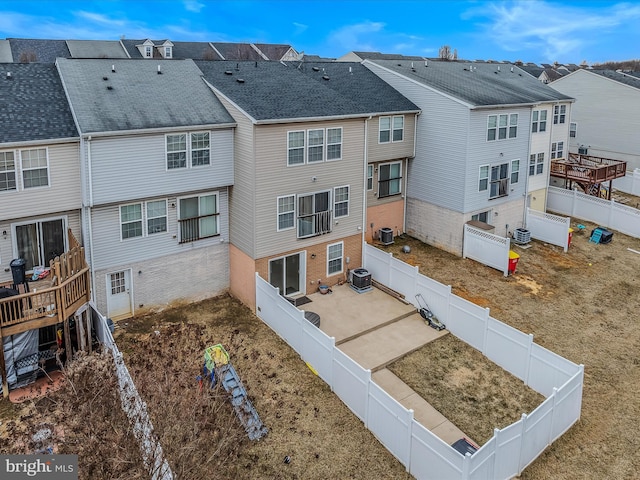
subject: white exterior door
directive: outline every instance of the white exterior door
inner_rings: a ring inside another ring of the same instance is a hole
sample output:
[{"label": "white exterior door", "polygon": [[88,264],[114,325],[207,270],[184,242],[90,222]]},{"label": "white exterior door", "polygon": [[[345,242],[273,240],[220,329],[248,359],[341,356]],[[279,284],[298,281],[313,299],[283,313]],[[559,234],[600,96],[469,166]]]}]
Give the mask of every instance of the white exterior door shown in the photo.
[{"label": "white exterior door", "polygon": [[127,318],[133,315],[133,308],[131,281],[131,270],[126,270],[107,274],[106,276],[107,298],[107,315],[114,320]]}]

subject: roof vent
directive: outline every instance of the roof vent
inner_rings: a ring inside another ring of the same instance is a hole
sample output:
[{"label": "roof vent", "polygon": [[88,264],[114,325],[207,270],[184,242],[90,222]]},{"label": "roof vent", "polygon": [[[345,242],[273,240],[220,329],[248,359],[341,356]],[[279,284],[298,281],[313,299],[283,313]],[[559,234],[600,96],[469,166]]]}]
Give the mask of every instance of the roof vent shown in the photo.
[{"label": "roof vent", "polygon": [[244,83],[245,81],[245,80],[241,78],[237,78],[236,81],[239,83]]},{"label": "roof vent", "polygon": [[428,67],[428,60],[425,60],[424,65],[426,67]]},{"label": "roof vent", "polygon": [[106,80],[107,82],[108,78],[107,76],[103,76],[102,78],[105,82]]},{"label": "roof vent", "polygon": [[349,70],[350,75],[352,72],[352,68],[350,65]]},{"label": "roof vent", "polygon": [[501,70],[501,68],[498,64],[497,69],[497,71],[500,72]]},{"label": "roof vent", "polygon": [[12,74],[11,72],[7,72],[6,74],[6,78],[10,80],[12,79]]},{"label": "roof vent", "polygon": [[231,70],[227,70],[223,73],[225,73],[225,75],[232,75],[233,73]]},{"label": "roof vent", "polygon": [[157,74],[160,75],[162,74],[161,67],[161,65],[158,65],[157,70]]},{"label": "roof vent", "polygon": [[109,85],[105,88],[107,88],[107,90],[113,90],[113,86]]},{"label": "roof vent", "polygon": [[311,68],[313,69],[312,70],[316,72],[318,72],[320,70],[319,67],[315,66]]},{"label": "roof vent", "polygon": [[514,70],[513,65],[512,67],[511,65],[510,70],[513,74]]},{"label": "roof vent", "polygon": [[116,72],[115,65],[112,65],[111,70],[111,71],[115,73]]},{"label": "roof vent", "polygon": [[328,80],[331,78],[327,75],[323,75],[322,79],[323,77],[323,80],[329,81]]}]

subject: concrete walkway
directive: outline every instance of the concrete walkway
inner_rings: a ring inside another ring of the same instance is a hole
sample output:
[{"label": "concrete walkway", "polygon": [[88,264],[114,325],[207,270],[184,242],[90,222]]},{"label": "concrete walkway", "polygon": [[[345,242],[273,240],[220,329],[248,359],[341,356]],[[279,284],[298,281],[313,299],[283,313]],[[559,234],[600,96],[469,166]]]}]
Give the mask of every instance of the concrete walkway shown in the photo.
[{"label": "concrete walkway", "polygon": [[403,299],[392,296],[376,288],[364,293],[358,293],[348,285],[333,286],[330,294],[313,293],[307,296],[312,302],[297,307],[303,310],[315,312],[321,316],[320,327],[323,332],[335,338],[337,347],[364,368],[372,371],[372,380],[407,409],[414,409],[414,418],[425,427],[449,445],[464,437],[471,439],[422,398],[398,377],[385,367],[434,340],[448,334],[447,330],[438,331],[428,326],[419,314],[414,306]]}]

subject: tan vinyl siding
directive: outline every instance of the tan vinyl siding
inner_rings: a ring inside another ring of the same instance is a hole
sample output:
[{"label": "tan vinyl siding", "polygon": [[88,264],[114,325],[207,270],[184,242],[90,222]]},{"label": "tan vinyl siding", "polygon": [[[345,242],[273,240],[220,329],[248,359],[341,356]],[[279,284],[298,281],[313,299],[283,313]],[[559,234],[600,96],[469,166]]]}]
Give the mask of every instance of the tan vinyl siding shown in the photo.
[{"label": "tan vinyl siding", "polygon": [[196,128],[185,133],[210,131],[210,165],[167,170],[167,161],[165,151],[165,134],[160,134],[102,138],[94,138],[90,143],[93,204],[98,205],[160,195],[180,194],[182,192],[209,188],[213,189],[233,184],[233,129],[213,130],[204,130]]},{"label": "tan vinyl siding", "polygon": [[[256,131],[256,176],[258,180],[255,193],[255,214],[256,257],[260,258],[277,254],[284,251],[299,250],[322,242],[335,241],[358,233],[362,224],[363,212],[364,139],[364,118],[354,120],[315,122],[295,124],[259,126]],[[331,198],[333,202],[333,187],[349,186],[349,216],[334,219],[332,233],[298,240],[296,228],[277,232],[277,197],[285,195],[295,195],[331,190]],[[287,132],[297,130],[336,128],[342,126],[342,159],[292,166],[287,166]]]},{"label": "tan vinyl siding", "polygon": [[[369,163],[413,157],[414,153],[414,147],[415,133],[417,114],[404,114],[404,128],[403,141],[397,142],[379,143],[379,125],[381,116],[377,116],[368,121],[367,144],[367,155]],[[396,115],[384,115],[391,117]]]},{"label": "tan vinyl siding", "polygon": [[233,218],[231,222],[230,242],[242,251],[253,258],[255,254],[254,212],[256,180],[254,164],[254,140],[253,125],[251,120],[225,99],[220,97],[221,102],[233,117],[237,124],[234,136],[234,185],[230,190],[229,203],[230,211]]},{"label": "tan vinyl siding", "polygon": [[[81,207],[81,194],[79,148],[79,142],[64,144],[58,144],[47,146],[26,146],[8,149],[0,147],[0,151],[13,151],[16,161],[16,180],[18,184],[18,190],[0,192],[0,221],[30,216],[51,214],[60,211],[76,209]],[[49,185],[45,186],[23,189],[18,159],[18,151],[34,149],[46,148],[48,152]]]}]

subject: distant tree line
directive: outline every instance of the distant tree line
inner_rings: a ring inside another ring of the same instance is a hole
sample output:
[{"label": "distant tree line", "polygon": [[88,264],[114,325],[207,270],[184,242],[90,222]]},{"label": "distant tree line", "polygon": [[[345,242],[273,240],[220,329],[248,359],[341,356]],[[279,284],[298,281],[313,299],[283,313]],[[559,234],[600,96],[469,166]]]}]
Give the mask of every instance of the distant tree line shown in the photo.
[{"label": "distant tree line", "polygon": [[625,70],[628,71],[640,71],[640,58],[635,60],[629,60],[617,62],[611,61],[598,64],[594,64],[591,66],[595,69]]}]

